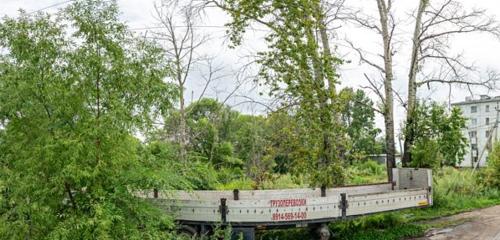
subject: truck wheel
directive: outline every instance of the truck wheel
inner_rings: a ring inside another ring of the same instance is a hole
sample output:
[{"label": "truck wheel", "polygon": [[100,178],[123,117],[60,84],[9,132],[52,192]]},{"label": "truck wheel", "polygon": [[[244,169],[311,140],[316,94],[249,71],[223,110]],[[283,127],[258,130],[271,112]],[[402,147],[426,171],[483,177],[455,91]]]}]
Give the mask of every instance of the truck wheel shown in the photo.
[{"label": "truck wheel", "polygon": [[179,230],[180,235],[189,238],[193,239],[197,237],[198,237],[198,232],[196,228],[192,226],[186,225],[182,225]]},{"label": "truck wheel", "polygon": [[327,224],[322,224],[316,229],[316,233],[320,240],[329,240],[331,236],[331,234]]}]

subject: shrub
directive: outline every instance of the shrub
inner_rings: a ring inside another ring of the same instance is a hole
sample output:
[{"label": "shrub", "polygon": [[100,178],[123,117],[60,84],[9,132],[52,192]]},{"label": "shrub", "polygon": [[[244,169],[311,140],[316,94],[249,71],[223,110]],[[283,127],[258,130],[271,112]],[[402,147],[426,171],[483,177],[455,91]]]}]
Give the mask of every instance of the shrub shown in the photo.
[{"label": "shrub", "polygon": [[486,168],[485,179],[486,183],[490,186],[499,189],[500,187],[500,143],[496,143],[492,152],[489,156],[488,161],[488,167]]},{"label": "shrub", "polygon": [[469,169],[442,168],[444,169],[435,172],[433,187],[434,187],[434,191],[433,195],[434,201],[433,213],[429,215],[448,215],[467,210],[494,205],[500,203],[500,191],[496,188],[490,187],[485,183],[484,178],[485,174],[482,169],[475,172]]},{"label": "shrub", "polygon": [[240,179],[236,179],[226,183],[220,183],[215,186],[216,189],[219,190],[232,190],[236,189],[243,190],[253,190],[255,187],[255,182],[250,179],[246,178],[242,178]]},{"label": "shrub", "polygon": [[382,182],[386,180],[386,167],[378,162],[371,160],[369,160],[364,162],[355,164],[356,165],[351,166],[347,169],[348,183],[351,184],[362,184],[371,183]]},{"label": "shrub", "polygon": [[434,180],[434,186],[437,192],[435,192],[436,194],[453,195],[458,195],[462,196],[473,195],[482,192],[484,189],[484,185],[480,182],[478,177],[471,172],[471,170],[465,169],[458,169],[447,167],[439,171],[436,171],[436,176]]},{"label": "shrub", "polygon": [[295,179],[289,174],[285,174],[287,175],[279,175],[275,178],[264,181],[261,185],[262,189],[281,189],[294,188],[298,188],[304,186],[305,184],[300,181],[301,180]]},{"label": "shrub", "polygon": [[433,140],[427,140],[423,141],[419,141],[413,146],[411,151],[412,159],[411,164],[410,162],[411,167],[426,168],[437,169],[440,165],[440,163],[444,161],[443,156],[440,152],[439,146],[437,141]]}]

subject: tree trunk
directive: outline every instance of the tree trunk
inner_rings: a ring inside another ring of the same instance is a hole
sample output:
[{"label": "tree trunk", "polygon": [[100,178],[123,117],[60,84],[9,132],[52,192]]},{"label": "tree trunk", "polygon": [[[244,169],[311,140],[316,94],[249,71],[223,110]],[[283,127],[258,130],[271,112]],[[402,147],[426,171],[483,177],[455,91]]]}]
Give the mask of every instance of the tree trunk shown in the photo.
[{"label": "tree trunk", "polygon": [[392,90],[393,70],[392,50],[391,43],[391,37],[388,26],[388,17],[390,9],[386,4],[385,0],[377,0],[378,9],[379,11],[382,34],[382,37],[384,49],[384,68],[385,72],[384,87],[385,92],[384,111],[383,109],[386,137],[385,135],[386,153],[386,164],[388,181],[392,183],[392,168],[396,167],[395,156],[394,128],[393,109],[393,94]]},{"label": "tree trunk", "polygon": [[187,153],[186,149],[187,141],[187,129],[185,110],[185,105],[183,84],[181,84],[180,87],[179,95],[180,105],[179,110],[180,114],[179,131],[179,137],[180,157],[182,162],[185,163],[187,162]]},{"label": "tree trunk", "polygon": [[416,106],[417,97],[416,96],[417,89],[416,80],[416,76],[418,72],[418,60],[419,56],[420,40],[422,21],[422,17],[425,10],[428,4],[428,0],[420,0],[420,2],[416,18],[414,33],[413,38],[413,44],[411,56],[411,60],[408,81],[408,88],[407,111],[407,116],[405,130],[404,134],[405,138],[404,145],[404,154],[402,160],[403,166],[408,166],[411,161],[411,149],[413,145],[415,137],[414,134],[414,114]]},{"label": "tree trunk", "polygon": [[[323,23],[321,23],[320,30],[319,29],[321,43],[323,47],[323,53],[325,57],[325,58],[330,59],[331,57],[330,48],[328,40],[328,36],[326,30],[326,29]],[[324,152],[327,163],[331,164],[331,159],[332,147],[330,135],[328,132],[324,132],[323,137]],[[331,79],[327,78],[328,86],[328,91],[330,95],[335,91],[334,86],[333,79]],[[325,75],[321,73],[321,79],[318,79],[318,81],[324,81],[325,79],[324,80]],[[328,122],[324,124],[332,124],[332,122]],[[328,121],[331,119],[327,117]],[[334,113],[332,114],[336,115],[338,114]]]}]

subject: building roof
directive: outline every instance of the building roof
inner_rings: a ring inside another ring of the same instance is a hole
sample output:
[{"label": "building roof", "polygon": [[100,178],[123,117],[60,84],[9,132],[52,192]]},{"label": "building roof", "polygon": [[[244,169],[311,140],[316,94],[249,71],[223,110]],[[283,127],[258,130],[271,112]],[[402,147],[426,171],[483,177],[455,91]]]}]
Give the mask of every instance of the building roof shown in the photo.
[{"label": "building roof", "polygon": [[466,100],[461,102],[452,103],[451,105],[453,106],[462,105],[466,105],[482,103],[495,102],[499,102],[500,100],[500,96],[490,97],[486,95],[481,95],[481,98],[479,99],[474,99],[466,98]]}]

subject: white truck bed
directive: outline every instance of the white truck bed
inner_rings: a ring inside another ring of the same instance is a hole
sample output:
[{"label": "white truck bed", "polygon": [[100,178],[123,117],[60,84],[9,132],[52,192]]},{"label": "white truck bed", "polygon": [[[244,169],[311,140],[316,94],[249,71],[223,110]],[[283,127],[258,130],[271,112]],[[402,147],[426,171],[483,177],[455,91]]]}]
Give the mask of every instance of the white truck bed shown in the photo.
[{"label": "white truck bed", "polygon": [[151,192],[141,194],[142,197],[146,197],[151,199],[168,213],[175,215],[176,219],[184,223],[195,224],[230,224],[234,226],[258,226],[293,225],[328,222],[344,218],[395,210],[420,207],[432,205],[432,181],[431,170],[422,169],[401,168],[403,169],[393,169],[394,182],[369,185],[354,186],[326,189],[295,189],[240,191],[174,191],[167,194],[163,193],[155,194]]}]

